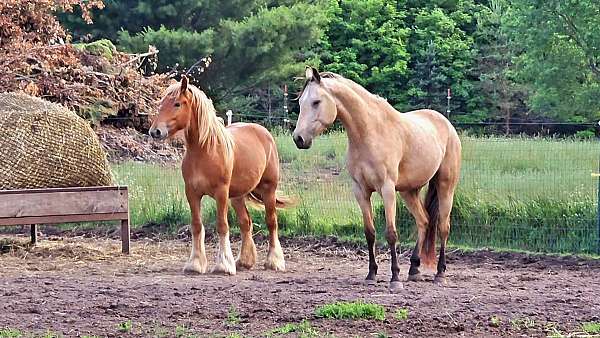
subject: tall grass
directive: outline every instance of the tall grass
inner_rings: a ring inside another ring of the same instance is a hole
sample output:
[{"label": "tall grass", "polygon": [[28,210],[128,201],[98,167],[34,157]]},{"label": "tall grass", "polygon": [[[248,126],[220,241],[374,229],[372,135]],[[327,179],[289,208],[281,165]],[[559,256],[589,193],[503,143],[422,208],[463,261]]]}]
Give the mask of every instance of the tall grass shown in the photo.
[{"label": "tall grass", "polygon": [[[463,152],[461,179],[455,200],[451,236],[451,243],[479,247],[501,247],[536,251],[589,253],[597,251],[596,201],[597,181],[589,174],[597,170],[599,147],[596,141],[586,141],[525,138],[479,138],[462,136]],[[334,235],[351,239],[363,239],[362,219],[351,190],[350,179],[344,165],[347,140],[343,133],[332,133],[318,138],[311,149],[306,151],[297,150],[288,134],[275,135],[283,168],[280,188],[285,194],[297,197],[300,202],[297,207],[279,212],[282,234]],[[166,168],[140,163],[129,163],[114,166],[118,182],[130,186],[133,224],[157,223],[184,224],[189,222],[189,212],[179,168]],[[400,201],[398,207],[398,228],[403,241],[414,240],[414,220]],[[373,202],[376,223],[380,233],[384,227],[384,216],[380,198],[374,194]],[[214,203],[204,202],[205,223],[210,224],[214,218]],[[262,212],[252,211],[254,223],[263,223]]]}]

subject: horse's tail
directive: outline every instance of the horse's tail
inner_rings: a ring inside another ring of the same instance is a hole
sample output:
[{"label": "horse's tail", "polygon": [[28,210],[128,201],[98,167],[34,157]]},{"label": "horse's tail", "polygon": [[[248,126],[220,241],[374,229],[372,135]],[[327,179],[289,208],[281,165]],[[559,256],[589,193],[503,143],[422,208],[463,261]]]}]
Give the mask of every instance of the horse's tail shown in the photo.
[{"label": "horse's tail", "polygon": [[[276,196],[276,208],[282,209],[294,206],[296,202],[293,198],[279,195],[280,196]],[[251,203],[255,205],[262,206],[264,206],[264,202],[261,196],[254,192],[252,192],[247,195],[247,200]]]},{"label": "horse's tail", "polygon": [[435,265],[436,253],[435,249],[436,235],[439,222],[439,199],[437,187],[438,180],[438,176],[437,174],[430,180],[425,200],[425,208],[428,214],[428,223],[424,239],[421,240],[422,244],[420,250],[420,257],[423,265],[429,268],[433,268]]}]

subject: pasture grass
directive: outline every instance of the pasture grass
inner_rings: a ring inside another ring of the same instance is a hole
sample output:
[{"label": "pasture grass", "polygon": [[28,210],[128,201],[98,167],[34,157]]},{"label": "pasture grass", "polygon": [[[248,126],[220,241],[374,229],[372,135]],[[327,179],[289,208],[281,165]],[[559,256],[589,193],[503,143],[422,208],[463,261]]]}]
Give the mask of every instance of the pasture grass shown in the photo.
[{"label": "pasture grass", "polygon": [[240,323],[241,321],[240,315],[236,308],[233,305],[229,308],[226,320],[226,323],[230,325],[236,325]]},{"label": "pasture grass", "polygon": [[1,329],[0,330],[0,338],[12,338],[21,337],[22,335],[21,331],[16,329],[8,328],[3,328]]},{"label": "pasture grass", "polygon": [[322,337],[321,333],[316,329],[312,325],[309,321],[304,320],[299,323],[288,323],[284,325],[274,329],[270,331],[266,334],[267,337],[271,337],[280,335],[293,334],[297,335],[298,337],[305,338]]},{"label": "pasture grass", "polygon": [[[589,174],[598,171],[599,142],[564,139],[475,137],[462,135],[463,157],[461,177],[454,203],[450,244],[461,246],[503,248],[558,253],[597,253],[599,249],[597,223],[597,180]],[[296,207],[278,212],[282,236],[335,236],[343,240],[362,241],[364,236],[361,213],[352,194],[351,180],[344,164],[347,144],[346,136],[338,132],[332,132],[317,139],[311,149],[304,151],[297,150],[289,134],[275,134],[282,164],[280,189],[283,194],[295,197],[300,201]],[[179,167],[164,167],[142,163],[125,163],[112,166],[117,182],[130,187],[130,206],[133,225],[165,224],[175,231],[183,224],[189,224],[190,217]],[[415,239],[414,220],[398,197],[397,227],[403,243],[413,243]],[[373,204],[376,227],[380,235],[385,228],[385,219],[381,199],[374,193]],[[210,230],[215,218],[214,202],[209,198],[205,198],[202,209],[204,222]],[[250,210],[257,231],[265,231],[263,211]],[[238,229],[234,215],[230,212],[232,229]]]},{"label": "pasture grass", "polygon": [[582,323],[581,326],[582,330],[588,334],[593,335],[600,335],[600,322],[585,322],[587,323]]},{"label": "pasture grass", "polygon": [[118,331],[124,333],[129,333],[132,331],[133,325],[131,320],[127,320],[118,324],[117,327]]},{"label": "pasture grass", "polygon": [[404,320],[408,319],[409,314],[409,310],[406,308],[398,308],[395,312],[394,317],[395,319],[400,320]]},{"label": "pasture grass", "polygon": [[330,319],[373,319],[381,321],[385,320],[385,308],[379,304],[367,303],[360,301],[356,301],[352,302],[337,302],[320,306],[315,309],[315,316]]},{"label": "pasture grass", "polygon": [[498,316],[491,316],[489,319],[489,325],[492,327],[500,327],[502,323],[502,319]]}]

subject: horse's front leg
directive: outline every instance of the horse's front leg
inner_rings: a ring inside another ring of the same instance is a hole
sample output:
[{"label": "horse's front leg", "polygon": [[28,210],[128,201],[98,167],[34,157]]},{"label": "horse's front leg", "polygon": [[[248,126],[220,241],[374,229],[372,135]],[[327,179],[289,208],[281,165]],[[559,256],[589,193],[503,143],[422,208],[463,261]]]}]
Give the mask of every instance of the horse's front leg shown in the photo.
[{"label": "horse's front leg", "polygon": [[216,228],[219,239],[219,243],[218,252],[216,258],[216,264],[212,271],[214,273],[223,273],[231,275],[235,275],[236,269],[235,261],[232,253],[229,236],[229,228],[227,216],[228,204],[228,189],[226,187],[216,193],[214,197],[216,201],[216,206],[217,210],[216,217]]},{"label": "horse's front leg", "polygon": [[375,257],[375,246],[376,232],[373,221],[371,199],[372,192],[365,191],[358,183],[354,182],[353,187],[353,191],[356,199],[360,207],[363,217],[364,231],[367,243],[369,256],[369,271],[364,282],[368,285],[372,285],[376,283],[376,277],[378,268]]},{"label": "horse's front leg", "polygon": [[186,196],[190,207],[192,219],[192,225],[191,229],[192,237],[192,247],[190,257],[183,269],[184,273],[205,273],[207,269],[207,261],[205,251],[204,240],[205,234],[201,218],[201,200],[202,196],[197,194],[190,189],[186,189]]},{"label": "horse's front leg", "polygon": [[397,240],[396,219],[396,196],[395,185],[393,181],[386,181],[381,188],[380,193],[383,199],[386,222],[386,238],[390,249],[391,261],[391,271],[392,275],[390,283],[390,291],[393,292],[397,291],[403,288],[399,278],[399,267],[396,244]]}]

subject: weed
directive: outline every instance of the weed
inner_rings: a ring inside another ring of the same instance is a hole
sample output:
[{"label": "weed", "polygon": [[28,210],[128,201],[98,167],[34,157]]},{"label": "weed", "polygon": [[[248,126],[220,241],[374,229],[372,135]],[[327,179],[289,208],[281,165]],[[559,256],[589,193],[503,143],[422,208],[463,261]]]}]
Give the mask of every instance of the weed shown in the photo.
[{"label": "weed", "polygon": [[398,320],[405,320],[407,319],[409,314],[409,310],[406,308],[400,308],[396,310],[394,317]]},{"label": "weed", "polygon": [[21,337],[22,335],[22,334],[19,330],[15,329],[7,328],[3,328],[5,329],[0,329],[0,338],[12,338]]},{"label": "weed", "polygon": [[370,303],[365,303],[361,301],[356,301],[354,302],[338,302],[321,306],[315,310],[315,314],[319,317],[334,319],[373,319],[383,321],[385,318],[385,308],[381,305]]},{"label": "weed", "polygon": [[595,335],[600,334],[600,322],[588,322],[581,324],[581,326],[582,330],[588,334],[593,334]]},{"label": "weed", "polygon": [[236,325],[240,323],[241,321],[240,316],[238,312],[235,307],[235,306],[231,305],[228,311],[227,319],[226,320],[227,324],[234,325]]},{"label": "weed", "polygon": [[282,326],[278,328],[274,329],[267,333],[267,337],[271,337],[274,335],[283,335],[291,333],[296,333],[300,337],[305,338],[320,337],[322,336],[319,331],[312,327],[311,323],[307,320],[303,320],[300,324],[294,323],[289,323]]},{"label": "weed", "polygon": [[127,333],[131,332],[132,328],[132,322],[131,320],[127,320],[127,321],[120,323],[117,327],[120,332]]},{"label": "weed", "polygon": [[496,316],[491,316],[489,320],[489,325],[492,327],[499,327],[502,323],[502,319],[500,317]]},{"label": "weed", "polygon": [[511,324],[515,329],[519,330],[526,329],[530,329],[534,327],[536,323],[533,319],[525,317],[526,318],[521,318],[513,319],[511,320]]}]

